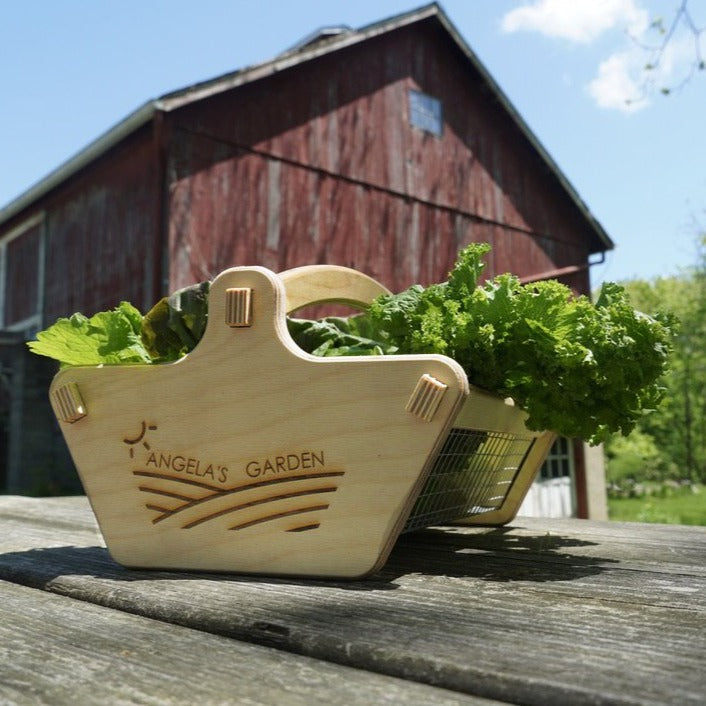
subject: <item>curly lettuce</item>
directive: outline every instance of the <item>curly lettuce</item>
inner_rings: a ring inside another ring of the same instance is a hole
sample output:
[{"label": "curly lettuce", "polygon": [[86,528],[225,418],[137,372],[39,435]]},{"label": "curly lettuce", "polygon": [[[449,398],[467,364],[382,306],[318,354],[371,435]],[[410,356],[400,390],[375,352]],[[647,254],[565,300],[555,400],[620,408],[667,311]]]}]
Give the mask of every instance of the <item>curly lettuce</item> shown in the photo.
[{"label": "curly lettuce", "polygon": [[[417,285],[403,292],[378,298],[366,313],[355,317],[357,329],[366,330],[369,348],[405,353],[438,353],[452,357],[463,367],[472,384],[513,400],[528,413],[527,426],[534,430],[551,429],[564,436],[582,438],[598,444],[616,431],[628,435],[642,415],[656,407],[663,395],[660,379],[667,370],[676,321],[669,315],[648,316],[632,309],[622,286],[605,283],[594,305],[586,296],[575,296],[569,288],[554,280],[522,285],[517,277],[505,273],[480,284],[484,258],[490,247],[475,243],[461,252],[447,282],[424,288]],[[328,332],[324,355],[347,354],[347,348]],[[305,341],[295,333],[295,340],[306,348]]]}]

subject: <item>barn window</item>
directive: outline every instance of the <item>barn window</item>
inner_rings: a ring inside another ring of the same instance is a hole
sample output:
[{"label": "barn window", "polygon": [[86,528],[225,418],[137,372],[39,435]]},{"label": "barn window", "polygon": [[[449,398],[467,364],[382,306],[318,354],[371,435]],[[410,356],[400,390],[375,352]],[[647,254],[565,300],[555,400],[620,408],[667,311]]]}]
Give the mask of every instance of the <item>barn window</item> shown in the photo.
[{"label": "barn window", "polygon": [[429,95],[410,89],[408,93],[409,97],[409,119],[411,125],[437,136],[442,136],[442,105],[440,100]]},{"label": "barn window", "polygon": [[530,488],[517,514],[538,517],[576,517],[576,506],[573,451],[573,442],[569,439],[560,436],[553,444],[536,480]]},{"label": "barn window", "polygon": [[540,471],[540,480],[546,480],[564,477],[572,477],[574,468],[573,459],[572,446],[570,440],[564,437],[558,437],[552,446]]},{"label": "barn window", "polygon": [[14,229],[0,239],[0,328],[11,330],[24,331],[31,335],[40,327],[41,321],[43,274],[43,216],[37,216]]}]

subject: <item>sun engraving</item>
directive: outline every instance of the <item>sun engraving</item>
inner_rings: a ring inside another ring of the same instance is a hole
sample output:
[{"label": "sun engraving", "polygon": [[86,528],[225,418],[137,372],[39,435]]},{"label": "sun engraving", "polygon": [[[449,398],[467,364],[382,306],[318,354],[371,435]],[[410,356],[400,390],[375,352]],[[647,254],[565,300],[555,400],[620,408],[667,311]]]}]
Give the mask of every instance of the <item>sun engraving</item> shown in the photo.
[{"label": "sun engraving", "polygon": [[143,447],[147,450],[150,450],[150,446],[145,437],[148,431],[153,431],[157,429],[157,425],[153,424],[148,425],[146,421],[141,421],[141,428],[139,434],[133,438],[127,437],[123,439],[123,442],[129,446],[129,450],[130,458],[134,458],[134,447],[141,442]]}]

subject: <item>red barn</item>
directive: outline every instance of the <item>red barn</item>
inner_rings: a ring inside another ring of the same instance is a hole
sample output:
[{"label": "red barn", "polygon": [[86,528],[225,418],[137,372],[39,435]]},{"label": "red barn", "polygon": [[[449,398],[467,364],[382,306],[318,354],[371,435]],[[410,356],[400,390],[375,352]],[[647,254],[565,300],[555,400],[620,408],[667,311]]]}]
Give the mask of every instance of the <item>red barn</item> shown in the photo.
[{"label": "red barn", "polygon": [[[511,271],[526,279],[558,277],[579,292],[589,292],[589,265],[613,243],[437,4],[432,4],[360,29],[338,28],[319,32],[270,61],[151,100],[0,211],[0,417],[5,438],[0,457],[0,481],[8,492],[68,491],[77,483],[44,398],[51,367],[25,354],[23,340],[58,317],[112,308],[124,298],[145,310],[168,291],[211,277],[232,264],[260,264],[277,271],[304,264],[331,263],[354,267],[377,278],[393,290],[444,279],[462,245],[481,240],[493,246],[486,274]],[[562,455],[575,470],[579,516],[591,512],[584,475],[583,446],[576,444]]]}]

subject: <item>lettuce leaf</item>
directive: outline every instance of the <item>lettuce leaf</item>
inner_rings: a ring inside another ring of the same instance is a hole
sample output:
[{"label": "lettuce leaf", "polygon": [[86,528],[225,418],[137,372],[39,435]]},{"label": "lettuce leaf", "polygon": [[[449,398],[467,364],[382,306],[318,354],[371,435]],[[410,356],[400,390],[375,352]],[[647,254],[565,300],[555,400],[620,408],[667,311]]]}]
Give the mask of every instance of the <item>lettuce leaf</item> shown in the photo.
[{"label": "lettuce leaf", "polygon": [[300,348],[316,356],[325,357],[351,355],[375,355],[392,354],[397,352],[397,348],[375,338],[376,332],[371,329],[368,318],[362,315],[356,315],[348,318],[330,317],[319,320],[310,320],[291,318],[287,321],[289,333]]},{"label": "lettuce leaf", "polygon": [[37,340],[28,342],[29,348],[36,354],[56,359],[64,366],[139,363],[150,363],[151,359],[141,340],[142,315],[135,307],[126,302],[122,302],[112,311],[98,313],[89,318],[79,313],[74,314],[69,318],[61,318],[47,329],[37,334]]},{"label": "lettuce leaf", "polygon": [[177,360],[193,349],[203,336],[208,318],[208,296],[211,282],[203,282],[179,290],[157,302],[145,315],[142,320],[142,341],[154,362],[164,362]]},{"label": "lettuce leaf", "polygon": [[193,349],[202,337],[207,323],[209,281],[182,289],[161,300],[144,316],[131,304],[124,302],[111,311],[97,313],[89,318],[80,313],[73,314],[70,318],[61,318],[47,329],[37,334],[37,340],[28,342],[29,348],[37,354],[58,360],[62,366],[141,363],[146,364],[177,360]]}]

